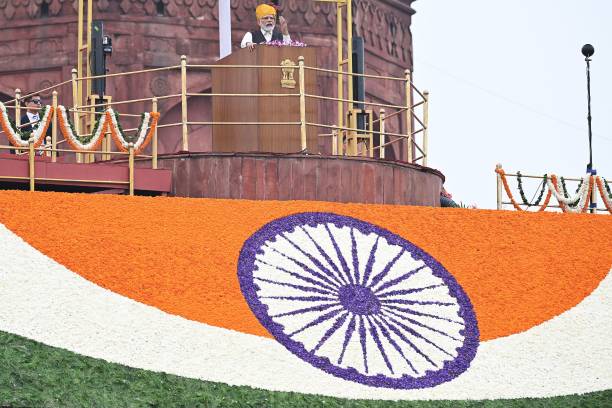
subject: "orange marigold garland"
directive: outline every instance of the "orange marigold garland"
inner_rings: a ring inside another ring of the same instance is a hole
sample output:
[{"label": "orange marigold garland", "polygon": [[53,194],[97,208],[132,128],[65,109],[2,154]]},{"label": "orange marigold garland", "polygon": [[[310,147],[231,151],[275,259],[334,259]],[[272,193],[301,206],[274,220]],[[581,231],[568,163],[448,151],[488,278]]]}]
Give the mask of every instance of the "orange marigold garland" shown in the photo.
[{"label": "orange marigold garland", "polygon": [[596,179],[597,186],[599,190],[600,195],[605,206],[609,213],[612,214],[612,200],[610,200],[608,196],[604,190],[602,179],[600,176],[597,176]]},{"label": "orange marigold garland", "polygon": [[103,135],[108,132],[108,122],[106,119],[106,115],[102,115],[94,125],[94,129],[91,135],[79,136],[75,130],[69,118],[65,107],[60,105],[58,108],[60,113],[58,116],[60,129],[69,145],[76,151],[93,151],[98,149],[103,139]]},{"label": "orange marigold garland", "polygon": [[33,125],[33,130],[29,132],[24,132],[17,128],[8,116],[5,105],[0,101],[0,124],[8,139],[13,146],[18,147],[27,147],[31,139],[34,143],[34,148],[38,148],[43,142],[45,138],[47,130],[51,122],[54,111],[53,107],[47,105],[41,109],[41,118],[38,123]]},{"label": "orange marigold garland", "polygon": [[[507,195],[511,202],[514,208],[519,211],[524,211],[515,200],[509,187],[504,170],[502,168],[498,168],[494,171],[499,174],[503,184],[505,190]],[[552,194],[549,188],[544,202],[542,205],[536,212],[541,212],[545,210],[549,204]]]},{"label": "orange marigold garland", "polygon": [[123,152],[127,152],[129,148],[129,143],[133,143],[134,147],[134,154],[140,154],[150,142],[156,128],[160,114],[157,112],[146,112],[142,114],[141,121],[135,136],[135,141],[132,142],[128,140],[123,133],[119,120],[118,115],[113,109],[109,108],[106,113],[108,122],[110,123],[110,129],[112,137],[118,149]]}]

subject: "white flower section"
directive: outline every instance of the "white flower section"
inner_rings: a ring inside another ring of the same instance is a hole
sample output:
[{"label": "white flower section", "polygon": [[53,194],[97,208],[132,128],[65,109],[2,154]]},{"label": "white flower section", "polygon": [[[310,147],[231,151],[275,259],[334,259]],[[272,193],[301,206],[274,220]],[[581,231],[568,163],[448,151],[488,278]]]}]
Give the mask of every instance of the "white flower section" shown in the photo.
[{"label": "white flower section", "polygon": [[[550,178],[547,179],[547,184],[549,189],[562,206],[565,205],[566,212],[578,213],[582,212],[582,210],[590,193],[590,176],[585,176],[582,180],[582,184],[580,189],[578,193],[573,197],[565,198],[555,187]],[[577,205],[573,208],[568,205],[577,201],[578,200]]]},{"label": "white flower section", "polygon": [[92,150],[99,140],[103,135],[102,131],[105,127],[107,119],[105,114],[101,116],[99,120],[99,124],[94,134],[90,140],[86,143],[82,143],[77,136],[73,132],[71,127],[68,121],[68,115],[65,107],[59,104],[58,108],[68,134],[64,134],[64,137],[68,138],[81,150]]},{"label": "white flower section", "polygon": [[612,323],[612,270],[594,292],[576,307],[526,332],[482,343],[469,369],[456,379],[433,388],[418,390],[398,390],[375,388],[344,380],[325,373],[296,357],[274,340],[214,327],[174,316],[119,295],[89,282],[36,250],[0,224],[0,330],[12,333],[80,354],[139,368],[193,378],[278,391],[297,392],[358,399],[415,400],[442,400],[544,397],[591,392],[612,389],[612,347],[609,340]]}]

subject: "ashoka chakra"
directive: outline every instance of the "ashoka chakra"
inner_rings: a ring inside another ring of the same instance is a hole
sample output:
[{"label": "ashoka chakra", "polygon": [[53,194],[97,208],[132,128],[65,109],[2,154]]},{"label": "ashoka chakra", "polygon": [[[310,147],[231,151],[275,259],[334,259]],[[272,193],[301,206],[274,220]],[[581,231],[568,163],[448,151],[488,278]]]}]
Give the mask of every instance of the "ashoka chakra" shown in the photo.
[{"label": "ashoka chakra", "polygon": [[238,273],[241,289],[254,314],[276,339],[294,354],[316,367],[341,378],[373,386],[408,389],[430,387],[455,378],[467,369],[477,350],[479,334],[476,319],[469,299],[457,282],[440,263],[414,244],[382,228],[353,218],[327,213],[303,213],[275,220],[264,226],[245,242],[240,255]]}]

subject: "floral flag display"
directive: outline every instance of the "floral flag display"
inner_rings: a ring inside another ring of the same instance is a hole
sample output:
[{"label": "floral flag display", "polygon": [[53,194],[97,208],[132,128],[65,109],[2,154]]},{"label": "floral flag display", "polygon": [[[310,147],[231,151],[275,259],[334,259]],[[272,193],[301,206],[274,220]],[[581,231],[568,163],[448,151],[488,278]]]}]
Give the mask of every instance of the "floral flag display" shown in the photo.
[{"label": "floral flag display", "polygon": [[[90,358],[98,364],[117,365],[183,378],[275,393],[292,392],[297,401],[304,397],[404,401],[535,399],[606,392],[612,388],[612,351],[609,339],[612,322],[612,218],[606,215],[541,213],[330,203],[132,197],[0,191],[0,336],[14,336],[66,354],[67,358]],[[33,363],[12,363],[4,352],[0,365],[17,377]],[[74,371],[74,364],[56,367],[68,377]],[[19,396],[20,388],[11,381],[11,396]]]}]

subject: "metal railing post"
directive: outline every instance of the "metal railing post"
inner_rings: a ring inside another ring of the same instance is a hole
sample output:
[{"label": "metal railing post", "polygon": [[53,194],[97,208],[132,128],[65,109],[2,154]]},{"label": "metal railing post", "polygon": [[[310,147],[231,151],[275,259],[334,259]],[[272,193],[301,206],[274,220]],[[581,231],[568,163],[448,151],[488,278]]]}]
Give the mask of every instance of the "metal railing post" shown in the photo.
[{"label": "metal railing post", "polygon": [[129,143],[129,164],[128,162],[129,168],[129,195],[132,196],[134,195],[134,145],[133,143]]},{"label": "metal railing post", "polygon": [[405,70],[405,82],[406,104],[406,133],[408,137],[406,154],[407,154],[406,162],[413,163],[413,122],[412,99],[412,76],[410,70]]},{"label": "metal railing post", "polygon": [[21,91],[19,88],[15,89],[15,122],[18,130],[21,124],[20,100],[21,96]]},{"label": "metal railing post", "polygon": [[182,151],[188,151],[188,125],[187,96],[187,58],[185,55],[181,55],[181,112],[182,134]]},{"label": "metal railing post", "polygon": [[423,131],[423,166],[428,166],[428,139],[429,105],[429,91],[424,89],[423,96],[424,94],[423,117],[424,128]]},{"label": "metal railing post", "polygon": [[53,112],[52,121],[51,144],[51,161],[56,163],[57,158],[57,154],[56,150],[57,146],[57,123],[58,101],[58,93],[55,89],[52,93],[52,102]]},{"label": "metal railing post", "polygon": [[31,191],[35,191],[35,165],[34,158],[35,160],[34,142],[30,139],[28,143],[28,152],[29,158],[28,156],[29,166],[29,190]]},{"label": "metal railing post", "polygon": [[[497,210],[501,210],[502,208],[502,182],[500,174],[496,171],[497,191]],[[501,163],[496,165],[496,170],[500,170],[502,167]]]},{"label": "metal railing post", "polygon": [[380,109],[379,114],[379,155],[380,159],[385,159],[385,146],[386,142],[385,133],[385,109]]},{"label": "metal railing post", "polygon": [[[156,127],[153,133],[152,142],[152,168],[157,170],[158,166],[158,132],[157,127]],[[157,112],[158,108],[158,100],[155,96],[152,100],[152,112]]]},{"label": "metal railing post", "polygon": [[332,129],[332,155],[337,155],[338,153],[337,141],[338,137],[338,130],[334,129],[333,131]]},{"label": "metal railing post", "polygon": [[[79,103],[78,98],[79,93],[78,92],[77,69],[73,68],[71,72],[72,76],[72,103],[74,111],[73,114],[73,122],[77,138],[80,136],[80,124],[79,113],[77,112]],[[81,164],[82,160],[82,155],[79,151],[76,154],[76,162]],[[70,115],[67,111],[67,117]]]},{"label": "metal railing post", "polygon": [[298,59],[299,63],[299,81],[300,103],[300,125],[301,145],[301,149],[304,153],[307,149],[307,143],[306,120],[306,111],[305,88],[305,80],[304,57],[300,55]]}]

